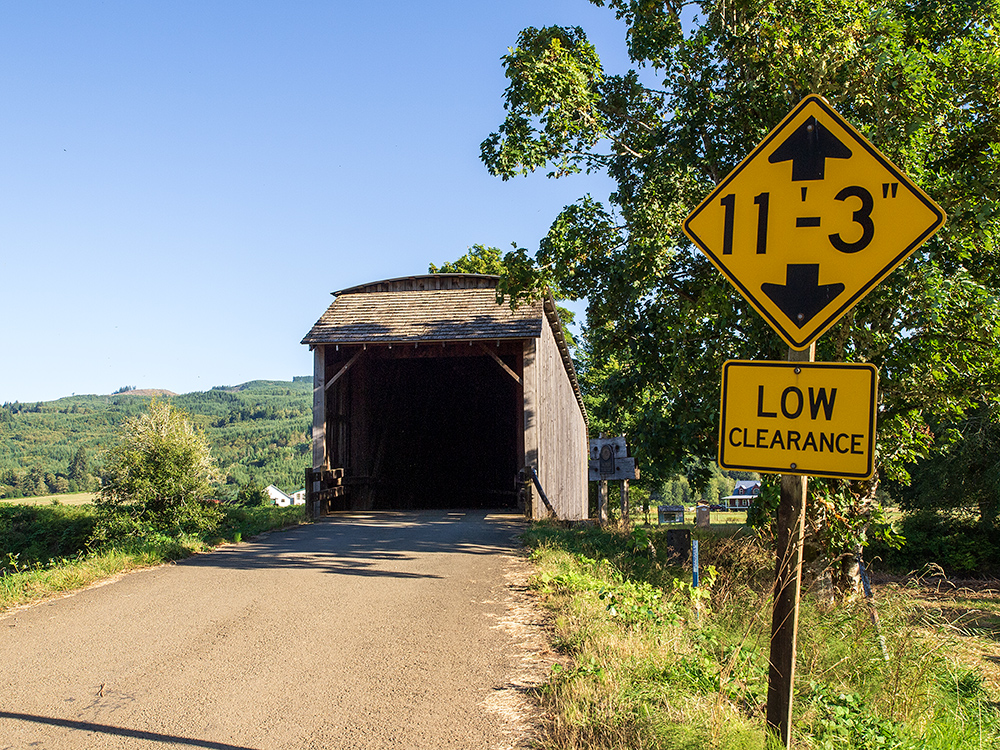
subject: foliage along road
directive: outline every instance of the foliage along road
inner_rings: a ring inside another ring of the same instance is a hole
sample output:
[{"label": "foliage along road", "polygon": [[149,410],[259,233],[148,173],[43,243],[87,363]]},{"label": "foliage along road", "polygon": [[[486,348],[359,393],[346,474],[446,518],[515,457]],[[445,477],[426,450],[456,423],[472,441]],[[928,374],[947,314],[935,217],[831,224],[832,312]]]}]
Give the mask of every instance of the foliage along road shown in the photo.
[{"label": "foliage along road", "polygon": [[109,584],[0,616],[0,748],[210,748],[216,750],[335,748],[495,748],[519,746],[526,730],[523,705],[517,706],[516,680],[524,661],[525,639],[509,626],[515,601],[509,580],[523,574],[526,563],[515,554],[521,518],[473,511],[345,514],[194,557],[181,563],[131,574]]}]

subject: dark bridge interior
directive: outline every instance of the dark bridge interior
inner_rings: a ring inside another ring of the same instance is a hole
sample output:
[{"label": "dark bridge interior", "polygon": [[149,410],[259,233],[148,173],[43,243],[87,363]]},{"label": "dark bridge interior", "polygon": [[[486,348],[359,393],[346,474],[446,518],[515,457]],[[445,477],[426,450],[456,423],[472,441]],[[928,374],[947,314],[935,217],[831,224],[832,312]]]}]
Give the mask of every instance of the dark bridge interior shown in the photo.
[{"label": "dark bridge interior", "polygon": [[[354,424],[364,435],[366,449],[355,454],[364,466],[361,473],[366,477],[351,505],[377,509],[495,508],[516,508],[515,476],[519,468],[518,449],[521,434],[519,385],[491,357],[483,356],[399,357],[385,356],[371,359],[361,386],[367,391],[364,422]],[[516,371],[513,356],[504,361]]]}]

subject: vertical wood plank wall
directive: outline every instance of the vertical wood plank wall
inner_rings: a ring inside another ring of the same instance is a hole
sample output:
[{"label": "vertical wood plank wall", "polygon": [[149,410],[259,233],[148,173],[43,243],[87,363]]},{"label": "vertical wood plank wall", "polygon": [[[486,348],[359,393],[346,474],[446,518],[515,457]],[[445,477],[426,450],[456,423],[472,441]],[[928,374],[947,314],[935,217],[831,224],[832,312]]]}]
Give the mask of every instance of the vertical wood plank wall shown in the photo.
[{"label": "vertical wood plank wall", "polygon": [[[537,363],[537,344],[534,338],[524,341],[523,348],[522,386],[523,396],[523,436],[524,462],[526,466],[530,466],[539,472],[539,452],[538,407],[536,395],[539,376],[539,369]],[[541,517],[539,516],[536,510],[536,517]]]},{"label": "vertical wood plank wall", "polygon": [[326,430],[326,391],[325,387],[326,369],[326,347],[318,344],[314,349],[313,405],[312,447],[313,457],[312,465],[314,469],[328,468],[327,463]]},{"label": "vertical wood plank wall", "polygon": [[[540,338],[525,346],[525,462],[535,466],[540,482],[560,519],[582,519],[588,516],[587,467],[588,451],[587,428],[550,325],[544,321]],[[535,518],[544,517],[547,511],[541,501],[534,503]],[[528,345],[534,350],[529,366]]]}]

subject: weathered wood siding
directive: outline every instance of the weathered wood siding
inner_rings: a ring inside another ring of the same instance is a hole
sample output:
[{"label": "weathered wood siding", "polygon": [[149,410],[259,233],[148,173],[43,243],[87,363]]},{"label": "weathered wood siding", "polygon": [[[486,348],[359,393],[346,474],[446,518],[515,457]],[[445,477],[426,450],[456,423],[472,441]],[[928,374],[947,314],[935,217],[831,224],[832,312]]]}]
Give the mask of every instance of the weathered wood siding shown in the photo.
[{"label": "weathered wood siding", "polygon": [[[587,426],[550,324],[545,323],[540,338],[525,342],[524,367],[525,462],[534,467],[546,494],[559,519],[577,520],[588,517],[587,467],[588,451]],[[547,510],[539,497],[532,505],[535,518],[545,517]]]},{"label": "weathered wood siding", "polygon": [[319,345],[314,348],[313,406],[312,446],[313,458],[312,465],[314,469],[329,468],[326,440],[326,392],[325,388],[326,378],[326,346]]}]

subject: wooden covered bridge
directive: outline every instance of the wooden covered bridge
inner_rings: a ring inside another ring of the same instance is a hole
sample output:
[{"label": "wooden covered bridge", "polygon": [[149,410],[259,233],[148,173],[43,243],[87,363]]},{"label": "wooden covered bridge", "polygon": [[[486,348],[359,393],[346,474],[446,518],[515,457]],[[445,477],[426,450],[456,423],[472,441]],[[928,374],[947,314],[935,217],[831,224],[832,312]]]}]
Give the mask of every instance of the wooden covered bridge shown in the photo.
[{"label": "wooden covered bridge", "polygon": [[527,497],[526,510],[532,517],[586,518],[588,513],[587,415],[554,301],[550,298],[516,308],[496,303],[497,276],[463,274],[434,274],[373,282],[333,293],[336,298],[302,342],[314,351],[313,472],[308,483],[315,512],[342,510],[480,507],[517,508],[525,470],[533,468],[546,500],[534,488]]}]

